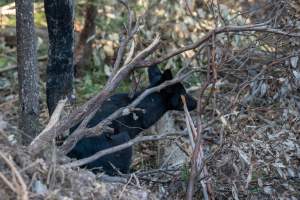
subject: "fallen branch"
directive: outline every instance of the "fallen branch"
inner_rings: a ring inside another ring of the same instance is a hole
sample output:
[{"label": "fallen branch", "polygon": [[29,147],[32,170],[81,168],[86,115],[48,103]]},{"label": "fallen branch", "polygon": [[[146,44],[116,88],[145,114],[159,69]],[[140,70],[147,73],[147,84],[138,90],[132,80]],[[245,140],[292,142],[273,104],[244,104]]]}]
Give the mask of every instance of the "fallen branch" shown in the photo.
[{"label": "fallen branch", "polygon": [[150,88],[146,90],[130,104],[128,106],[120,108],[113,113],[94,127],[82,129],[71,134],[66,140],[60,148],[61,152],[65,154],[72,150],[72,149],[80,139],[86,136],[98,135],[102,134],[105,129],[112,121],[116,119],[120,116],[123,115],[127,115],[134,111],[136,106],[145,98],[149,95],[155,92],[157,92],[170,85],[180,82],[189,76],[193,71],[191,71],[187,73],[177,77],[169,81],[166,81],[159,85],[155,87]]},{"label": "fallen branch", "polygon": [[178,135],[175,133],[169,133],[171,134],[166,134],[147,136],[139,136],[134,139],[130,140],[127,142],[120,145],[115,146],[108,149],[102,150],[89,157],[71,162],[71,163],[64,164],[63,167],[79,167],[86,164],[94,161],[106,155],[122,150],[134,145],[134,144],[149,141],[155,141],[159,140],[166,139],[170,136],[174,135]]},{"label": "fallen branch", "polygon": [[67,99],[63,99],[65,100],[60,100],[57,105],[47,125],[41,133],[31,142],[30,147],[31,145],[33,146],[42,142],[40,141],[43,140],[45,134],[55,126],[58,122],[60,118],[60,116],[62,112],[66,102],[67,102]]},{"label": "fallen branch", "polygon": [[3,73],[4,73],[11,70],[17,69],[17,65],[13,65],[0,69],[0,74]]}]

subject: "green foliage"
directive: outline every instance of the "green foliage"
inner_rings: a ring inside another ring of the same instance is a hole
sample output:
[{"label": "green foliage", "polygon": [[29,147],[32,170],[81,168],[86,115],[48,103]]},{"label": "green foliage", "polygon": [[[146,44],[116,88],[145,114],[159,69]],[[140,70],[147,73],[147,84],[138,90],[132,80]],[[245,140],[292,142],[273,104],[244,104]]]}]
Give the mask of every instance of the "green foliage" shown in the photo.
[{"label": "green foliage", "polygon": [[0,43],[0,68],[3,67],[5,67],[6,66],[8,61],[6,57],[1,55],[5,53],[5,43],[3,42],[4,43]]},{"label": "green foliage", "polygon": [[7,65],[8,60],[6,58],[2,57],[0,57],[0,68],[1,68]]},{"label": "green foliage", "polygon": [[[95,74],[99,74],[99,72],[95,72],[95,73],[88,72],[83,78],[83,80],[79,82],[77,89],[78,89],[78,96],[83,99],[82,100],[87,99],[95,95],[103,88],[104,83],[103,76],[101,82],[101,78],[97,80],[96,77],[98,76]],[[78,100],[80,101],[82,99]]]},{"label": "green foliage", "polygon": [[13,0],[0,0],[0,6],[4,6],[5,5],[13,2]]},{"label": "green foliage", "polygon": [[190,174],[189,169],[189,167],[186,162],[182,167],[181,170],[181,180],[187,183],[189,179]]},{"label": "green foliage", "polygon": [[7,46],[5,42],[1,42],[3,43],[0,43],[0,68],[2,68],[6,67],[10,64],[14,64],[16,63],[16,59],[14,53],[11,52],[11,48]]},{"label": "green foliage", "polygon": [[122,16],[117,16],[114,18],[110,18],[103,16],[101,16],[97,18],[96,25],[102,30],[108,33],[120,32],[120,27],[127,22],[127,16],[121,17]]},{"label": "green foliage", "polygon": [[46,23],[46,19],[45,14],[43,9],[38,9],[34,14],[34,18],[36,27],[46,27],[47,25]]}]

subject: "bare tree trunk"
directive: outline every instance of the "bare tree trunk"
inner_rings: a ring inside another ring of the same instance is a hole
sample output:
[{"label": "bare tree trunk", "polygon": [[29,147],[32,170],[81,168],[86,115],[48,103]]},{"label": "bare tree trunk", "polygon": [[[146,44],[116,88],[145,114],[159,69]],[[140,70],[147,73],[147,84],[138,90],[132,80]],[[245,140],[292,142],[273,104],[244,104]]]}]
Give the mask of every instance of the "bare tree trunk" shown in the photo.
[{"label": "bare tree trunk", "polygon": [[38,132],[39,124],[39,95],[38,76],[37,63],[36,40],[34,23],[33,8],[33,0],[16,0],[16,22],[17,44],[17,61],[18,71],[19,91],[20,111],[19,128],[24,131],[23,139],[23,143],[27,144],[35,137]]},{"label": "bare tree trunk", "polygon": [[49,48],[48,52],[49,58],[47,68],[47,86],[46,84],[47,104],[50,115],[53,112],[59,100],[63,99],[67,96],[70,96],[73,92],[73,75],[74,71],[73,66],[73,51],[74,35],[73,26],[74,8],[73,1],[69,0],[44,0],[45,12],[48,26],[49,42]]},{"label": "bare tree trunk", "polygon": [[96,26],[95,22],[97,14],[97,10],[96,1],[94,0],[88,0],[86,4],[85,17],[84,27],[83,28],[80,34],[79,40],[75,51],[75,69],[77,72],[81,69],[89,64],[91,57],[92,53],[92,49],[93,37],[95,33],[95,26]]}]

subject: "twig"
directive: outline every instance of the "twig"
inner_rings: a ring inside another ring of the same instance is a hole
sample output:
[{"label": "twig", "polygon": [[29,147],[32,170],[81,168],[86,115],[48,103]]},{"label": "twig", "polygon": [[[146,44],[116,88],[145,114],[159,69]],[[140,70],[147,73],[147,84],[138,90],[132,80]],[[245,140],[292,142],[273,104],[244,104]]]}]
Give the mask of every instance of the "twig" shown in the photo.
[{"label": "twig", "polygon": [[250,31],[257,32],[264,32],[282,35],[284,36],[299,37],[300,37],[300,33],[292,33],[286,32],[276,29],[270,28],[264,23],[260,24],[257,24],[241,26],[227,26],[214,29],[208,32],[208,34],[199,40],[194,43],[191,44],[180,48],[167,54],[167,55],[161,57],[157,59],[151,60],[143,60],[138,63],[138,66],[142,68],[152,66],[152,65],[161,63],[179,54],[189,50],[195,49],[202,45],[204,43],[211,39],[213,35],[217,35],[223,33],[235,32],[233,33],[242,32],[246,32]]},{"label": "twig", "polygon": [[0,177],[3,181],[13,192],[17,193],[16,189],[15,188],[12,184],[13,183],[9,182],[7,178],[0,172]]},{"label": "twig", "polygon": [[[188,124],[190,124],[189,119],[187,115],[185,115],[185,121],[187,125],[187,128],[190,141],[190,142],[193,150],[195,148],[195,144],[194,139],[196,135],[193,135],[193,133],[190,125]],[[185,106],[186,104],[186,102],[184,96],[181,96],[181,98],[184,103]],[[187,112],[188,112],[187,109],[186,105],[185,107],[184,105],[184,111]]]},{"label": "twig", "polygon": [[126,35],[125,34],[121,35],[121,39],[120,46],[118,50],[116,61],[115,61],[113,69],[113,74],[115,74],[119,68],[121,64],[122,59],[124,56],[126,48],[129,42],[138,31],[139,26],[138,19],[137,21],[134,27],[135,28],[132,28],[133,22],[133,13],[126,2],[119,0],[120,3],[125,6],[128,11],[128,23],[127,27],[128,27]]},{"label": "twig", "polygon": [[31,142],[30,146],[36,145],[35,144],[40,142],[45,134],[57,124],[60,118],[60,116],[62,112],[66,102],[67,102],[67,98],[63,100],[61,100],[59,101],[47,125],[41,133]]},{"label": "twig", "polygon": [[[13,162],[14,161],[9,160],[0,150],[0,156],[6,163],[10,168],[12,172],[12,175],[15,176],[18,181],[19,182],[21,191],[18,192],[18,195],[19,193],[21,199],[24,200],[29,200],[28,196],[28,192],[27,187],[22,177],[19,172],[16,168]],[[17,184],[16,187],[18,188]]]},{"label": "twig", "polygon": [[42,163],[43,161],[43,160],[39,158],[33,162],[24,168],[23,167],[20,171],[20,173],[22,173],[31,168],[32,168],[37,165]]},{"label": "twig", "polygon": [[139,143],[147,141],[155,141],[163,139],[167,139],[170,136],[174,135],[174,133],[169,133],[171,134],[166,134],[147,136],[139,136],[134,139],[130,140],[127,142],[120,145],[115,146],[108,149],[102,150],[89,157],[68,163],[63,165],[65,167],[79,167],[86,164],[94,161],[106,155],[122,150],[131,146],[137,143]]},{"label": "twig", "polygon": [[253,171],[253,164],[250,164],[249,170],[246,182],[245,189],[247,190],[252,179]]},{"label": "twig", "polygon": [[[192,163],[190,176],[188,186],[186,197],[187,200],[191,200],[193,199],[194,189],[194,184],[198,174],[203,175],[208,177],[208,173],[206,167],[204,163],[205,162],[204,157],[204,153],[203,149],[202,142],[201,134],[197,134],[193,123],[190,119],[187,124],[187,126],[191,126],[191,128],[190,128],[194,133],[195,136],[196,134],[195,143],[195,147],[194,147],[191,161]],[[207,192],[212,190],[210,185],[208,181],[205,183],[202,179],[201,183],[203,191],[204,198],[205,200],[214,199],[214,198],[210,191],[210,197]],[[184,108],[185,114],[186,115],[191,119],[190,115],[187,108],[186,102],[184,96],[182,96],[182,100]],[[201,166],[203,165],[204,167],[202,172]]]},{"label": "twig", "polygon": [[192,12],[188,1],[187,0],[183,0],[185,1],[185,6],[188,11],[188,12],[191,17],[193,17],[193,13]]},{"label": "twig", "polygon": [[122,197],[127,187],[131,181],[133,177],[133,175],[130,175],[130,176],[126,184],[124,184],[124,185],[121,192],[120,191],[119,199],[122,199]]},{"label": "twig", "polygon": [[124,62],[124,64],[128,64],[132,58],[133,54],[134,54],[135,44],[134,39],[131,44],[131,46],[127,56]]},{"label": "twig", "polygon": [[11,70],[17,69],[17,65],[13,65],[0,69],[0,74]]},{"label": "twig", "polygon": [[103,174],[104,175],[102,175],[96,178],[103,182],[110,182],[114,183],[118,182],[124,184],[126,184],[128,182],[127,179],[127,178],[116,176],[111,176]]},{"label": "twig", "polygon": [[52,150],[51,163],[50,168],[53,170],[49,170],[48,176],[49,178],[47,181],[49,180],[49,182],[47,182],[47,185],[49,185],[49,190],[53,190],[53,189],[56,184],[57,165],[57,149],[55,143],[55,139],[52,143],[53,148],[50,150]]}]

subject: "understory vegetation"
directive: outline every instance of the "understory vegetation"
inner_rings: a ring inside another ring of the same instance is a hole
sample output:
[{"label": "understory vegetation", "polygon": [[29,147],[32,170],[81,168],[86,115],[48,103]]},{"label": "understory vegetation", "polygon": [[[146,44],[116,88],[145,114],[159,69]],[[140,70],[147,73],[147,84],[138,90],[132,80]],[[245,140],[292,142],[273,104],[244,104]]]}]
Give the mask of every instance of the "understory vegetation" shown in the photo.
[{"label": "understory vegetation", "polygon": [[[196,111],[173,111],[166,114],[153,126],[142,133],[143,136],[170,134],[161,140],[138,142],[134,145],[134,155],[130,174],[111,177],[101,174],[94,174],[88,170],[80,168],[70,168],[60,164],[70,162],[69,158],[59,154],[55,142],[41,156],[32,156],[19,140],[23,132],[18,129],[18,80],[16,55],[15,4],[10,1],[0,1],[0,199],[94,199],[185,199],[195,163],[200,164],[193,185],[193,199],[300,199],[300,3],[296,0],[217,0],[177,0],[134,0],[127,3],[140,24],[139,31],[128,44],[123,62],[128,58],[133,58],[153,43],[159,34],[160,44],[150,55],[148,61],[163,59],[159,64],[160,69],[171,69],[174,74],[187,70],[190,75],[182,81],[187,91],[197,99],[199,105]],[[92,47],[87,64],[76,68],[74,84],[76,98],[74,105],[66,105],[62,115],[66,116],[73,110],[99,93],[104,87],[112,73],[122,39],[120,38],[128,20],[128,9],[118,1],[102,0],[92,1],[97,10],[95,34],[91,37]],[[49,118],[46,103],[46,71],[48,55],[48,36],[43,1],[35,1],[34,6],[35,23],[36,27],[41,111],[40,115],[41,131],[48,124]],[[132,93],[148,87],[147,68],[138,68],[117,87],[115,93],[125,92]],[[87,0],[77,0],[75,8],[75,47],[84,24]],[[201,147],[202,156],[196,157],[189,135],[194,128],[201,132]],[[168,57],[171,52],[198,43],[199,45]]]}]

